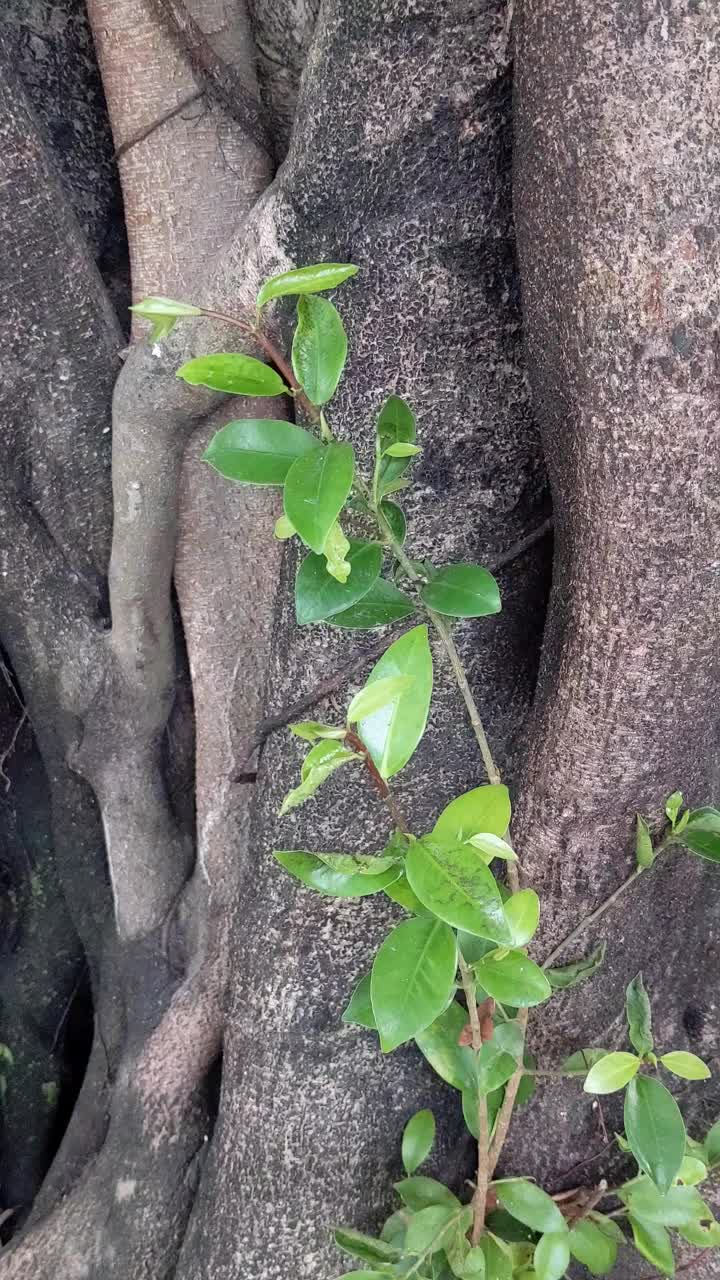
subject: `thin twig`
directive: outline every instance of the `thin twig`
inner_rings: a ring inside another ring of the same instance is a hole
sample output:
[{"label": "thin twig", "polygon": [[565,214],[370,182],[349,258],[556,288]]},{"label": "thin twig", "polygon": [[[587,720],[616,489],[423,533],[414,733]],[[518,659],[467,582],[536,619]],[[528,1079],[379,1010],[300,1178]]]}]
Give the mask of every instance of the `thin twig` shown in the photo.
[{"label": "thin twig", "polygon": [[199,89],[183,99],[174,107],[166,112],[145,128],[121,144],[114,152],[113,159],[117,162],[132,149],[150,138],[156,131],[176,117],[187,107],[204,97],[205,89]]},{"label": "thin twig", "polygon": [[486,561],[486,567],[492,572],[496,572],[516,559],[530,549],[537,543],[542,540],[553,530],[554,524],[553,518],[549,517],[540,524],[537,528],[515,543],[507,551],[502,552]]},{"label": "thin twig", "polygon": [[360,738],[353,732],[349,730],[344,737],[348,746],[363,757],[363,761],[373,783],[388,811],[396,828],[405,834],[409,834],[409,829],[385,780],[379,772],[367,748]]},{"label": "thin twig", "polygon": [[579,1161],[568,1168],[558,1175],[559,1180],[563,1180],[571,1174],[583,1168],[604,1156],[607,1151],[616,1144],[614,1138],[605,1142],[604,1146],[591,1156]]},{"label": "thin twig", "polygon": [[542,968],[549,967],[562,951],[584,933],[587,928],[601,918],[639,877],[646,868],[636,867],[629,877],[590,914],[581,921],[549,954],[543,962]]},{"label": "thin twig", "polygon": [[27,709],[23,707],[21,715],[16,723],[14,731],[8,745],[0,754],[0,778],[4,782],[6,793],[10,788],[11,782],[10,778],[5,771],[5,764],[14,752],[20,732],[28,719]]},{"label": "thin twig", "polygon": [[[478,1244],[484,1228],[488,1188],[490,1177],[488,1158],[490,1145],[487,1100],[486,1095],[479,1089],[478,1094],[478,1165],[475,1189],[472,1200],[473,1220],[471,1239],[473,1246]],[[483,1040],[477,1008],[475,981],[471,970],[459,951],[458,955],[460,972],[468,1009],[472,1038],[473,1051],[477,1054],[482,1050]]]}]

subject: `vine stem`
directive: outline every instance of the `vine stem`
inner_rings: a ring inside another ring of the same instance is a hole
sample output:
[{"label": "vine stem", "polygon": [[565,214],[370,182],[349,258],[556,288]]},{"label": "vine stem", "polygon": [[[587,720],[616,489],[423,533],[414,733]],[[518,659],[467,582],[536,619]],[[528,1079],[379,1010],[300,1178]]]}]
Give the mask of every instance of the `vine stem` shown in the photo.
[{"label": "vine stem", "polygon": [[[478,1244],[484,1228],[488,1187],[490,1179],[489,1157],[490,1147],[487,1096],[479,1091],[478,1098],[478,1163],[476,1183],[472,1201],[473,1219],[471,1241],[473,1246]],[[460,973],[467,1004],[471,1030],[473,1051],[477,1054],[481,1051],[483,1042],[477,1010],[475,981],[472,972],[460,952],[458,952]]]},{"label": "vine stem", "polygon": [[224,322],[238,329],[247,336],[255,340],[285,379],[296,402],[302,405],[304,411],[313,423],[320,424],[321,414],[318,408],[312,404],[303,391],[283,353],[273,341],[256,325],[247,320],[218,311],[205,308],[199,308],[204,315]]},{"label": "vine stem", "polygon": [[406,835],[409,834],[409,829],[392,793],[385,780],[379,772],[367,748],[360,738],[349,729],[345,736],[345,741],[349,747],[363,757],[363,761],[375,787],[382,799],[396,828]]}]

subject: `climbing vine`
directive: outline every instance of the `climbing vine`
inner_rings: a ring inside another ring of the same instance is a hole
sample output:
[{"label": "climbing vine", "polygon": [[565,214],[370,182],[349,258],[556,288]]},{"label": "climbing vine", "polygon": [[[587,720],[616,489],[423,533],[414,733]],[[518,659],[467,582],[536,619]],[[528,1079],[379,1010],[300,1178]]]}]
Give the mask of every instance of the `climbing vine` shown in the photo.
[{"label": "climbing vine", "polygon": [[[306,720],[289,726],[308,746],[297,786],[282,800],[281,815],[307,802],[337,770],[365,770],[394,828],[386,846],[376,854],[296,850],[275,851],[275,861],[310,891],[349,898],[385,893],[404,910],[350,998],[342,1021],[367,1029],[385,1054],[412,1040],[440,1077],[458,1091],[466,1125],[478,1144],[477,1172],[468,1204],[434,1178],[418,1174],[435,1141],[435,1119],[429,1110],[414,1115],[403,1133],[401,1154],[406,1177],[396,1185],[399,1204],[376,1239],[343,1226],[334,1230],[337,1247],[361,1263],[354,1280],[406,1277],[432,1280],[561,1280],[574,1258],[597,1276],[611,1272],[623,1247],[632,1245],[663,1275],[674,1276],[673,1233],[697,1247],[720,1247],[720,1226],[697,1189],[720,1165],[720,1120],[701,1141],[690,1137],[667,1081],[708,1079],[707,1064],[691,1053],[654,1043],[649,997],[639,973],[626,989],[627,1051],[580,1047],[560,1065],[537,1066],[525,1045],[528,1020],[559,992],[587,980],[603,966],[605,943],[566,963],[559,961],[630,887],[678,849],[720,864],[720,811],[686,808],[678,791],[665,802],[666,828],[655,841],[642,815],[636,817],[636,865],[631,875],[540,963],[527,953],[540,919],[541,902],[531,886],[522,886],[511,834],[511,807],[452,635],[456,619],[487,617],[502,609],[498,583],[484,566],[464,563],[438,566],[405,553],[406,517],[397,497],[410,486],[412,461],[421,452],[412,408],[395,395],[378,408],[372,474],[362,475],[351,444],[337,437],[326,412],[343,374],[348,344],[341,316],[321,292],[335,289],[357,273],[354,265],[324,263],[275,275],[260,288],[255,316],[237,317],[160,297],[148,298],[133,309],[153,323],[152,342],[161,341],[179,320],[210,314],[235,327],[264,352],[268,362],[235,352],[197,357],[177,371],[186,382],[242,397],[292,397],[304,426],[278,418],[229,421],[210,441],[204,460],[233,483],[282,487],[284,508],[274,530],[278,539],[298,539],[306,550],[295,580],[296,622],[362,630],[408,622],[408,628],[387,647],[338,725]],[[542,1080],[560,1078],[592,1095],[624,1092],[624,1132],[615,1139],[638,1168],[626,1182],[553,1196],[527,1177],[494,1177],[512,1121]],[[402,813],[390,784],[414,754],[425,730],[434,686],[430,631],[434,632],[465,704],[489,781],[451,800],[429,830],[414,829],[412,815]],[[297,319],[289,361],[263,324],[267,304],[297,296]],[[365,536],[348,536],[346,513]]]}]

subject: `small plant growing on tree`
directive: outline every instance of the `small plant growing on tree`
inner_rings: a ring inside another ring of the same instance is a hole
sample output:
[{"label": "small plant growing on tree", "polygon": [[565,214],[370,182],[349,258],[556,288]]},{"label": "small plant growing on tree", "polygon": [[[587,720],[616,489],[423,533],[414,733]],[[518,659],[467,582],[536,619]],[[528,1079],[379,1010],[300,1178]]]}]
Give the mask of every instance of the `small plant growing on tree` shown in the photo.
[{"label": "small plant growing on tree", "polygon": [[[697,1189],[720,1164],[720,1120],[700,1142],[688,1136],[680,1109],[662,1078],[664,1073],[692,1081],[709,1078],[707,1064],[691,1053],[655,1045],[649,999],[640,973],[626,987],[627,1034],[633,1052],[581,1047],[557,1067],[537,1066],[524,1044],[530,1011],[593,975],[604,962],[604,943],[579,960],[560,964],[561,954],[587,932],[634,882],[679,847],[720,864],[720,812],[712,808],[688,809],[678,791],[666,801],[667,827],[655,841],[643,817],[636,818],[636,869],[539,964],[527,954],[540,919],[540,902],[532,887],[521,887],[518,856],[511,842],[511,799],[498,771],[451,632],[454,619],[486,617],[501,610],[499,587],[488,569],[474,564],[433,565],[405,554],[406,517],[395,497],[407,487],[413,458],[420,453],[412,410],[399,396],[388,396],[377,417],[373,475],[359,473],[352,445],[336,438],[324,408],[337,390],[348,352],[343,322],[333,303],[319,295],[357,274],[353,265],[324,263],[274,275],[259,291],[255,318],[235,317],[163,298],[147,298],[133,309],[154,323],[151,341],[162,339],[180,318],[212,314],[241,330],[265,352],[270,364],[238,352],[198,357],[181,366],[179,378],[223,392],[256,397],[292,396],[308,427],[272,418],[231,421],[213,437],[204,459],[234,483],[283,487],[283,512],[274,529],[278,539],[298,538],[307,550],[294,583],[297,621],[360,630],[413,621],[387,649],[347,708],[345,724],[295,723],[290,730],[309,745],[298,785],[284,798],[281,814],[308,801],[329,776],[345,766],[365,770],[389,816],[393,833],[379,854],[294,850],[276,851],[277,862],[312,891],[349,898],[385,893],[408,913],[380,945],[371,969],[352,994],[342,1020],[376,1033],[385,1054],[412,1040],[439,1076],[460,1093],[464,1120],[478,1144],[477,1172],[469,1204],[444,1185],[417,1173],[435,1143],[435,1119],[430,1111],[419,1111],[408,1123],[401,1142],[405,1178],[395,1186],[400,1202],[376,1239],[345,1227],[335,1230],[336,1244],[363,1265],[355,1280],[381,1280],[389,1276],[438,1280],[561,1280],[574,1258],[596,1276],[612,1271],[620,1248],[631,1243],[664,1276],[676,1273],[670,1230],[697,1247],[720,1247],[720,1226]],[[616,1141],[637,1162],[638,1172],[618,1187],[599,1186],[553,1196],[525,1177],[494,1178],[515,1111],[545,1078],[578,1083],[591,1095],[624,1092],[624,1132]],[[457,797],[439,814],[431,832],[413,832],[411,815],[402,814],[389,784],[412,757],[426,728],[434,681],[429,629],[440,641],[472,723],[489,782]],[[265,304],[290,295],[299,297],[290,364],[262,324]],[[348,536],[344,524],[364,529],[364,536]],[[493,867],[505,868],[505,881],[497,880]]]}]

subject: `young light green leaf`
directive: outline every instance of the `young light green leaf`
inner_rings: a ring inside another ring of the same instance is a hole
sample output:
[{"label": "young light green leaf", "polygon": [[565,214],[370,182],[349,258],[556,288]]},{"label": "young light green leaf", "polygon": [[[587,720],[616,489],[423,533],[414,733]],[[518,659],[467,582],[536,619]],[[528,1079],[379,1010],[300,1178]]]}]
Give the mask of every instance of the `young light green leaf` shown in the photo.
[{"label": "young light green leaf", "polygon": [[650,1002],[643,981],[641,972],[631,982],[626,989],[626,1014],[630,1041],[638,1054],[642,1057],[652,1052],[654,1044],[652,1033],[652,1018]]},{"label": "young light green leaf", "polygon": [[682,1051],[673,1051],[661,1056],[659,1060],[668,1070],[677,1076],[690,1080],[702,1080],[710,1078],[711,1072],[704,1062],[694,1054]]},{"label": "young light green leaf", "polygon": [[457,963],[457,944],[451,929],[443,922],[427,917],[417,917],[400,923],[384,941],[376,955],[372,970],[371,987],[372,1006],[380,1035],[382,1052],[390,1052],[429,1026],[440,1014],[449,1002],[454,986]]},{"label": "young light green leaf", "polygon": [[380,495],[386,495],[393,491],[396,483],[402,483],[399,478],[410,464],[409,458],[394,458],[386,456],[386,450],[395,443],[411,443],[415,441],[416,435],[415,418],[408,405],[400,397],[390,396],[383,405],[378,418],[377,427],[377,444],[378,452],[382,459],[380,467],[379,488]]},{"label": "young light green leaf", "polygon": [[710,806],[690,812],[682,832],[678,823],[674,835],[678,842],[695,854],[707,860],[720,863],[720,812]]},{"label": "young light green leaf", "polygon": [[552,989],[542,969],[520,950],[499,949],[486,955],[473,968],[478,980],[487,993],[499,1002],[516,1008],[536,1006],[550,997]]},{"label": "young light green leaf", "polygon": [[701,1158],[686,1154],[677,1175],[677,1180],[683,1184],[689,1186],[696,1186],[703,1182],[708,1175],[708,1168]]},{"label": "young light green leaf", "polygon": [[520,1178],[493,1183],[499,1203],[517,1220],[539,1233],[567,1231],[567,1225],[559,1208],[549,1195],[534,1183]]},{"label": "young light green leaf", "polygon": [[302,296],[297,303],[298,321],[292,343],[292,365],[295,376],[311,402],[316,405],[322,405],[328,402],[334,395],[346,361],[348,343],[341,317],[332,303],[318,296]]},{"label": "young light green leaf", "polygon": [[376,876],[365,874],[347,875],[331,869],[314,854],[304,851],[294,850],[292,851],[275,851],[273,856],[292,875],[314,890],[328,896],[343,897],[358,897],[371,895],[384,889],[399,873],[399,868],[392,867]]},{"label": "young light green leaf", "polygon": [[415,611],[415,604],[393,584],[383,579],[378,579],[375,583],[359,602],[329,619],[331,625],[354,630],[363,630],[386,625],[409,618]]},{"label": "young light green leaf", "polygon": [[512,937],[497,884],[491,872],[470,846],[427,836],[413,844],[408,852],[405,869],[410,886],[424,904],[440,918],[461,929],[508,944]]},{"label": "young light green leaf", "polygon": [[323,554],[328,537],[351,489],[354,475],[354,454],[351,445],[334,443],[321,446],[295,461],[287,473],[284,492],[284,506],[285,514],[307,546],[318,554]]},{"label": "young light green leaf", "polygon": [[370,1271],[363,1269],[361,1270],[355,1270],[343,1274],[338,1280],[387,1280],[387,1272]]},{"label": "young light green leaf", "polygon": [[672,827],[676,826],[678,815],[683,804],[683,793],[679,790],[672,793],[666,801],[665,808],[666,815]]},{"label": "young light green leaf", "polygon": [[289,520],[282,514],[275,523],[274,528],[274,535],[276,539],[283,541],[288,540],[296,534],[296,530]]},{"label": "young light green leaf", "polygon": [[652,839],[649,827],[647,823],[640,814],[636,814],[636,856],[637,866],[645,868],[652,866],[655,856]]},{"label": "young light green leaf", "polygon": [[[307,431],[288,422],[265,419],[231,421],[214,435],[203,455],[203,459],[222,475],[236,483],[266,486],[278,486],[284,484],[289,469],[296,460],[318,448],[320,442]],[[276,536],[289,537],[295,530],[291,524],[278,533],[276,528]]]},{"label": "young light green leaf", "polygon": [[473,1089],[476,1085],[475,1056],[471,1048],[459,1045],[459,1040],[467,1021],[467,1010],[454,1000],[429,1026],[414,1036],[417,1046],[438,1075],[457,1090]]},{"label": "young light green leaf", "polygon": [[406,540],[407,524],[405,514],[400,506],[386,499],[381,504],[381,512],[390,528],[393,537],[396,543],[402,546]]},{"label": "young light green leaf", "polygon": [[441,568],[421,590],[421,597],[426,606],[441,614],[457,617],[479,617],[498,613],[501,608],[500,594],[497,582],[488,570],[473,564],[457,564]]},{"label": "young light green leaf", "polygon": [[708,1211],[707,1216],[699,1221],[694,1221],[678,1228],[678,1232],[685,1241],[699,1248],[720,1248],[720,1224]]},{"label": "young light green leaf", "polygon": [[589,955],[583,959],[566,965],[544,970],[553,990],[564,990],[580,984],[594,975],[603,964],[607,948],[607,943],[603,941],[595,947]]},{"label": "young light green leaf", "polygon": [[303,740],[313,743],[321,739],[338,740],[344,739],[347,731],[345,727],[326,726],[318,722],[310,721],[291,723],[288,727],[292,734]]},{"label": "young light green leaf", "polygon": [[467,843],[471,844],[480,854],[487,866],[496,858],[510,862],[518,861],[516,853],[508,843],[499,837],[490,833],[479,833],[472,836]]},{"label": "young light green leaf", "polygon": [[[512,942],[514,947],[524,947],[534,935],[538,927],[540,914],[540,901],[538,895],[532,889],[523,889],[513,894],[504,904],[505,915],[512,935]],[[551,983],[550,975],[546,974]]]},{"label": "young light green leaf", "polygon": [[347,555],[350,572],[346,583],[340,583],[328,573],[325,557],[311,552],[305,557],[298,571],[295,587],[296,615],[299,625],[305,625],[329,619],[354,605],[366,595],[377,580],[382,566],[382,549],[375,543],[350,539]]},{"label": "young light green leaf", "polygon": [[616,1240],[610,1237],[588,1218],[583,1218],[570,1230],[569,1239],[571,1254],[587,1268],[594,1275],[606,1275],[613,1269],[617,1258],[618,1246]]},{"label": "young light green leaf", "polygon": [[283,296],[311,294],[334,289],[358,273],[358,267],[350,264],[322,263],[293,269],[271,277],[264,283],[257,296],[257,305],[260,309],[270,300]]},{"label": "young light green leaf", "polygon": [[668,1192],[663,1194],[648,1177],[642,1177],[638,1180],[633,1180],[619,1191],[620,1197],[628,1206],[630,1212],[646,1221],[676,1229],[712,1217],[710,1212],[696,1188],[684,1186],[671,1186]]},{"label": "young light green leaf", "polygon": [[432,1178],[418,1175],[394,1184],[397,1191],[404,1204],[413,1212],[417,1212],[432,1205],[442,1204],[457,1208],[461,1207],[460,1202],[450,1189],[440,1182]]},{"label": "young light green leaf", "polygon": [[202,309],[193,305],[158,296],[145,298],[140,302],[129,307],[130,311],[152,322],[152,328],[148,339],[152,343],[156,342],[169,335],[178,319],[202,314]]},{"label": "young light green leaf", "polygon": [[301,771],[301,785],[285,796],[278,816],[284,816],[288,811],[305,803],[331,774],[344,765],[362,758],[359,754],[347,750],[336,741],[328,740],[321,740],[310,750],[303,763]]},{"label": "young light green leaf", "polygon": [[326,572],[342,586],[345,586],[350,575],[352,565],[347,557],[350,550],[350,543],[344,533],[340,524],[336,521],[331,527],[326,539],[323,552],[325,563]]},{"label": "young light green leaf", "polygon": [[686,1139],[685,1125],[675,1099],[659,1081],[647,1075],[637,1075],[630,1083],[626,1091],[624,1111],[625,1133],[633,1153],[640,1167],[653,1181],[663,1195],[670,1189],[684,1158]]},{"label": "young light green leaf", "polygon": [[409,676],[387,676],[367,685],[354,696],[348,708],[347,718],[348,725],[354,723],[369,716],[396,701],[400,694],[409,690],[413,683],[413,678]]},{"label": "young light green leaf", "polygon": [[669,1235],[663,1226],[650,1222],[645,1221],[631,1214],[629,1220],[632,1229],[635,1246],[641,1255],[664,1275],[670,1277],[675,1277],[675,1265],[672,1247]]},{"label": "young light green leaf", "polygon": [[387,649],[370,674],[366,687],[389,677],[401,676],[411,679],[412,684],[391,703],[359,720],[358,732],[382,777],[388,779],[404,767],[414,752],[425,730],[432,691],[433,673],[427,626],[421,625],[405,633]]},{"label": "young light green leaf", "polygon": [[566,1227],[564,1231],[552,1232],[543,1235],[536,1246],[533,1258],[533,1262],[538,1280],[562,1280],[569,1265],[570,1258],[569,1234]]},{"label": "young light green leaf", "polygon": [[334,1239],[337,1246],[345,1252],[363,1261],[373,1263],[390,1264],[400,1261],[401,1251],[383,1241],[348,1228],[337,1228],[334,1233]]},{"label": "young light green leaf", "polygon": [[371,1002],[370,989],[371,975],[367,974],[360,980],[353,993],[349,1003],[342,1015],[342,1021],[347,1024],[356,1025],[372,1030],[376,1030],[376,1024]]},{"label": "young light green leaf", "polygon": [[407,442],[398,441],[388,446],[384,451],[385,456],[389,456],[395,458],[411,458],[422,452],[422,449],[417,445]]},{"label": "young light green leaf", "polygon": [[625,1052],[618,1052],[606,1053],[592,1066],[584,1083],[584,1092],[598,1094],[608,1094],[624,1088],[638,1072],[640,1065],[640,1059],[635,1055]]},{"label": "young light green leaf", "polygon": [[288,389],[279,374],[268,365],[252,357],[238,353],[220,353],[196,358],[182,365],[175,375],[191,385],[202,385],[214,390],[231,394],[259,397],[270,397],[284,394]]},{"label": "young light green leaf", "polygon": [[435,1140],[436,1124],[432,1111],[425,1109],[416,1113],[408,1122],[403,1133],[401,1149],[401,1155],[404,1169],[408,1175],[412,1175],[421,1164],[427,1159]]},{"label": "young light green leaf", "polygon": [[598,1048],[586,1048],[573,1052],[561,1065],[561,1070],[565,1073],[576,1073],[580,1075],[586,1074],[598,1062],[609,1055],[610,1050]]},{"label": "young light green leaf", "polygon": [[502,838],[508,830],[511,816],[511,807],[508,788],[503,784],[481,786],[463,794],[451,801],[441,813],[436,822],[432,832],[433,837],[455,840],[462,844],[475,835],[489,833]]},{"label": "young light green leaf", "polygon": [[375,877],[392,867],[398,865],[399,859],[392,855],[374,855],[349,853],[321,852],[315,855],[327,866],[334,870],[346,875],[367,875]]}]

